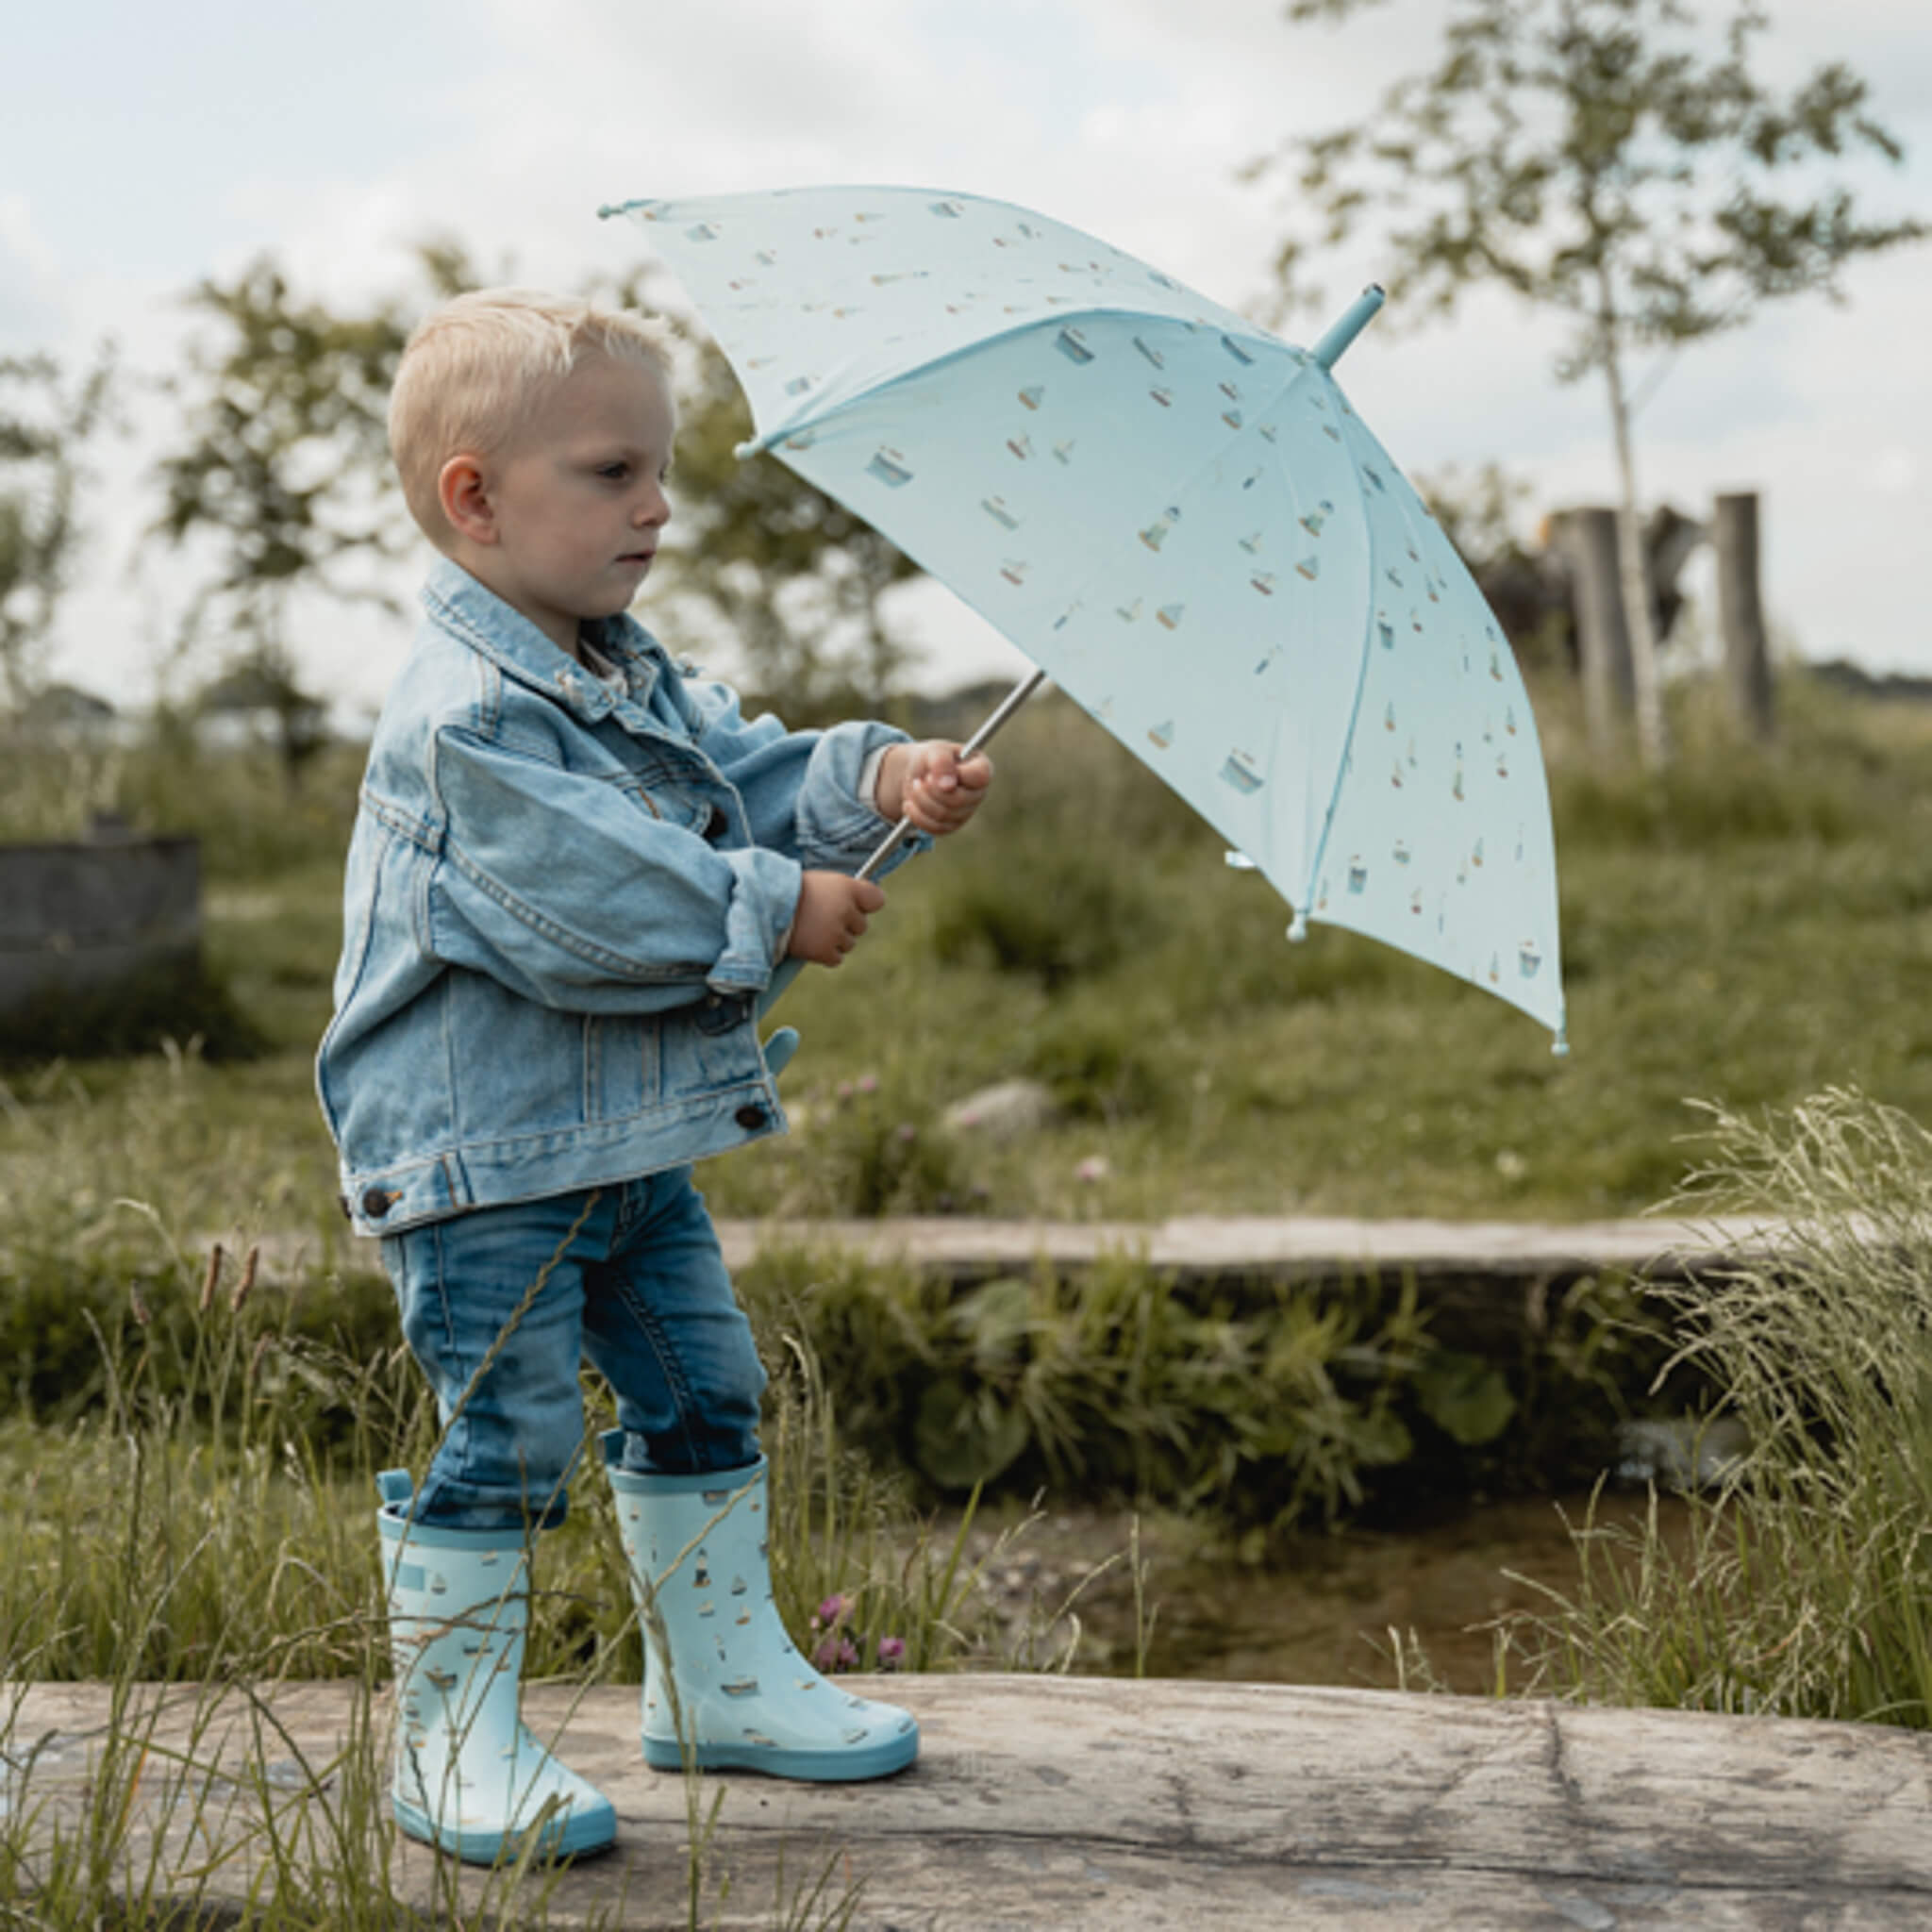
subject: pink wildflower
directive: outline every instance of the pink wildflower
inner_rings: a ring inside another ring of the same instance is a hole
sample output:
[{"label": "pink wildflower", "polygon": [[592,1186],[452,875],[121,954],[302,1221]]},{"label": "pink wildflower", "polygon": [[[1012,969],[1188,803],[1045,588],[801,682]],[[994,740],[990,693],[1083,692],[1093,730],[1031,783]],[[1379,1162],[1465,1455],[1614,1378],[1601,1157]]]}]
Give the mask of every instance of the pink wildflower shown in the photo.
[{"label": "pink wildflower", "polygon": [[856,1668],[859,1660],[859,1653],[849,1638],[828,1635],[816,1648],[813,1655],[813,1664],[822,1671],[833,1674]]},{"label": "pink wildflower", "polygon": [[880,1639],[878,1645],[878,1663],[881,1670],[896,1670],[903,1664],[906,1651],[905,1640],[894,1635]]}]

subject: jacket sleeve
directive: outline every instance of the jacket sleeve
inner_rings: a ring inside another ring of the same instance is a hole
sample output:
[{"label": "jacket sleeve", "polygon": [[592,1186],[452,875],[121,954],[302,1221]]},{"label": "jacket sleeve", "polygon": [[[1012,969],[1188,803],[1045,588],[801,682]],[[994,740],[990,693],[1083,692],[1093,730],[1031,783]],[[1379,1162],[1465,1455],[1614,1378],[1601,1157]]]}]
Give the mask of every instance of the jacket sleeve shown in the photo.
[{"label": "jacket sleeve", "polygon": [[[869,756],[894,743],[909,741],[905,733],[883,724],[852,721],[823,730],[789,731],[770,713],[745,721],[736,692],[722,683],[692,681],[683,687],[698,745],[741,793],[756,843],[792,857],[804,867],[856,873],[891,828],[860,794],[860,777]],[[924,834],[909,839],[883,870],[888,871],[933,842]]]},{"label": "jacket sleeve", "polygon": [[638,791],[564,768],[535,746],[511,746],[449,726],[435,739],[431,777],[445,829],[427,906],[429,949],[446,962],[489,973],[525,996],[555,1008],[591,1011],[659,1010],[689,1003],[708,991],[725,995],[754,993],[766,986],[796,908],[803,868],[795,858],[770,849],[716,849],[698,834],[657,817]]}]

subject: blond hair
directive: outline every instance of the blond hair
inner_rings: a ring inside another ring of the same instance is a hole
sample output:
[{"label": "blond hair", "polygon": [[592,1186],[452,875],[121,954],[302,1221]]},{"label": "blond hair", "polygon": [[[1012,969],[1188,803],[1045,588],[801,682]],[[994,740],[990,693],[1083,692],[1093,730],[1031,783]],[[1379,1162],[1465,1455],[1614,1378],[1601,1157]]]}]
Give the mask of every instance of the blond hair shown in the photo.
[{"label": "blond hair", "polygon": [[455,298],[419,323],[404,347],[389,403],[389,438],[408,506],[418,525],[441,547],[450,535],[438,494],[441,473],[451,457],[463,453],[490,456],[514,440],[536,406],[589,355],[601,354],[653,369],[669,384],[672,373],[671,333],[662,323],[633,311],[599,309],[590,302],[519,288],[475,291]]}]

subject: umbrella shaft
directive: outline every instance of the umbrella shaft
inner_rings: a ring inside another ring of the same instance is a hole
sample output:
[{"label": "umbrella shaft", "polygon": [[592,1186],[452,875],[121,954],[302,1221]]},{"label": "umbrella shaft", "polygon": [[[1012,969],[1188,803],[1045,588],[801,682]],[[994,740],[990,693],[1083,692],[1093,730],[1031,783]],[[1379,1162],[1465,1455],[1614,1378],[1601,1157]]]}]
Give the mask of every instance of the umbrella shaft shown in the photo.
[{"label": "umbrella shaft", "polygon": [[[1035,670],[1012,690],[961,749],[962,760],[980,751],[1027,699],[1047,680],[1044,670]],[[870,879],[915,829],[909,817],[903,817],[855,875],[859,879]],[[798,975],[804,962],[796,958],[788,958],[778,963],[763,993],[756,1001],[758,1016],[766,1014]],[[791,1049],[788,1046],[782,1058],[789,1060]],[[797,1036],[791,1034],[793,1046]]]},{"label": "umbrella shaft", "polygon": [[[1046,673],[1042,670],[1035,670],[1012,690],[960,750],[962,762],[978,753],[996,734],[1026,700],[1046,681]],[[855,875],[861,880],[870,880],[915,829],[909,816],[903,817]]]}]

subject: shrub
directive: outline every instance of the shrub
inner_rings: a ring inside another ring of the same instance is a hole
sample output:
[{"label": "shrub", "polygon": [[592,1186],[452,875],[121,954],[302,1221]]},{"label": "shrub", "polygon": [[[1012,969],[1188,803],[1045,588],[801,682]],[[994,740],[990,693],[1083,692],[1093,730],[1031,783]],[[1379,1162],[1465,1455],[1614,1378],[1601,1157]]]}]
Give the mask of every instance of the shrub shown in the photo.
[{"label": "shrub", "polygon": [[984,860],[962,861],[948,880],[948,892],[933,916],[933,945],[941,958],[981,957],[1003,973],[1032,977],[1050,993],[1109,970],[1153,930],[1151,898],[1125,868],[1094,864],[1091,855],[1076,849],[1046,848],[1031,840],[995,863]]},{"label": "shrub", "polygon": [[170,969],[152,968],[131,982],[88,994],[53,989],[0,1018],[0,1065],[34,1064],[58,1058],[119,1058],[152,1052],[167,1041],[192,1042],[201,1058],[217,1062],[257,1058],[270,1043],[259,1025],[237,1002],[226,975],[202,962]]},{"label": "shrub", "polygon": [[1711,1493],[1691,1497],[1689,1539],[1665,1541],[1653,1520],[1646,1532],[1612,1536],[1587,1521],[1575,1536],[1584,1569],[1578,1592],[1514,1631],[1541,1679],[1591,1701],[1932,1725],[1932,1135],[1907,1115],[1840,1089],[1759,1121],[1714,1111],[1711,1156],[1673,1206],[1682,1211],[1748,1217],[1767,1230],[1761,1252],[1688,1284],[1657,1284],[1651,1293],[1688,1335],[1674,1364],[1697,1370],[1719,1393],[1710,1412],[1741,1423],[1750,1445]]},{"label": "shrub", "polygon": [[963,1192],[958,1149],[927,1102],[865,1075],[840,1083],[807,1112],[793,1153],[813,1213],[863,1218],[949,1210]]},{"label": "shrub", "polygon": [[1111,1003],[1049,1010],[1025,1041],[1024,1050],[1025,1070],[1047,1086],[1059,1108],[1071,1118],[1108,1120],[1159,1116],[1170,1103],[1175,1084],[1174,1056],[1165,1025],[1151,1023],[1147,1015]]}]

